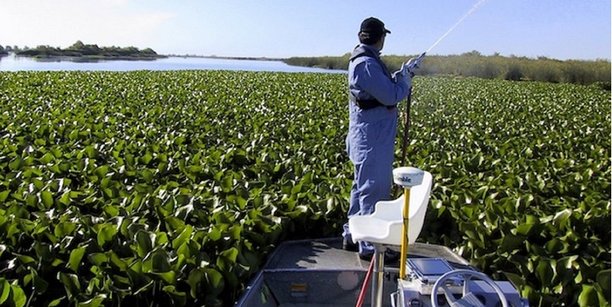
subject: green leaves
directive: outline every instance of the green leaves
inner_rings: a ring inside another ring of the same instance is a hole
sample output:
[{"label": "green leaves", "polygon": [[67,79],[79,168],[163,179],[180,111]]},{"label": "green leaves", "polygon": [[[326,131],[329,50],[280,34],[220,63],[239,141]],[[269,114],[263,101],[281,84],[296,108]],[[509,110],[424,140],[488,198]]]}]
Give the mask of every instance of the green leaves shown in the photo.
[{"label": "green leaves", "polygon": [[3,278],[0,278],[0,304],[4,304],[4,303],[8,298],[11,292],[11,286],[7,280]]},{"label": "green leaves", "polygon": [[59,272],[57,277],[61,282],[65,288],[68,299],[72,299],[77,297],[79,295],[80,291],[80,285],[79,280],[77,275],[73,274],[68,274],[61,272]]},{"label": "green leaves", "polygon": [[8,301],[10,302],[10,305],[12,305],[16,307],[21,307],[26,305],[27,299],[25,293],[20,286],[16,284],[12,284],[10,287],[11,289],[11,293],[10,293]]},{"label": "green leaves", "polygon": [[[20,288],[32,305],[66,305],[87,306],[116,305],[126,299],[146,306],[153,300],[160,305],[212,305],[233,302],[246,281],[258,270],[276,243],[291,236],[337,236],[345,220],[353,173],[344,145],[348,122],[345,76],[337,75],[228,72],[217,71],[141,72],[120,73],[100,72],[25,72],[0,74],[0,263],[8,263],[0,292],[3,303],[21,301]],[[505,272],[510,280],[527,279],[517,286],[534,304],[555,298],[569,305],[609,297],[609,283],[601,273],[609,269],[610,215],[610,97],[608,92],[563,84],[519,83],[441,77],[415,79],[408,164],[427,170],[435,176],[430,209],[420,240],[454,247],[488,273]]]},{"label": "green leaves", "polygon": [[[514,281],[520,277],[527,281],[516,284],[533,305],[559,302],[574,306],[581,292],[585,300],[605,295],[600,287],[582,288],[595,280],[597,271],[609,269],[610,237],[610,213],[604,211],[610,209],[610,155],[598,149],[610,146],[610,94],[583,87],[564,84],[555,85],[532,82],[505,82],[470,79],[448,79],[422,78],[420,86],[414,87],[411,121],[419,128],[411,128],[410,161],[435,175],[430,211],[421,236],[424,241],[437,242],[454,247],[481,269],[493,275],[501,271]],[[456,226],[443,229],[438,224]]]},{"label": "green leaves", "polygon": [[70,255],[69,260],[67,265],[73,272],[77,272],[80,265],[81,265],[81,261],[87,249],[83,246],[75,249],[70,252]]},{"label": "green leaves", "polygon": [[[137,301],[153,299],[163,305],[190,305],[195,301],[213,303],[234,298],[236,291],[262,264],[265,255],[286,232],[289,215],[297,218],[295,227],[305,228],[313,212],[322,226],[342,214],[341,201],[328,208],[324,219],[318,211],[318,200],[346,194],[346,158],[338,155],[343,149],[339,133],[345,130],[347,120],[338,107],[322,108],[311,101],[344,106],[343,78],[335,77],[330,82],[311,75],[205,72],[154,73],[136,72],[127,74],[74,72],[70,73],[20,73],[0,75],[0,135],[0,237],[3,243],[0,257],[15,257],[6,276],[16,276],[19,282],[27,281],[26,292],[34,288],[33,305],[72,305],[93,306],[116,303],[130,295]],[[320,118],[322,124],[333,117],[337,126],[324,135],[312,118]],[[45,289],[64,289],[65,294],[46,299]],[[319,198],[313,195],[318,185],[324,187]],[[320,232],[331,233],[335,226],[324,226]],[[212,85],[223,80],[224,90]],[[313,168],[312,157],[320,157]],[[317,176],[329,178],[324,184]],[[190,284],[190,293],[181,292]],[[253,91],[253,84],[263,89]]]},{"label": "green leaves", "polygon": [[104,223],[105,224],[100,224],[98,227],[97,238],[97,242],[100,247],[104,247],[104,245],[113,240],[118,231],[117,226],[112,224]]}]

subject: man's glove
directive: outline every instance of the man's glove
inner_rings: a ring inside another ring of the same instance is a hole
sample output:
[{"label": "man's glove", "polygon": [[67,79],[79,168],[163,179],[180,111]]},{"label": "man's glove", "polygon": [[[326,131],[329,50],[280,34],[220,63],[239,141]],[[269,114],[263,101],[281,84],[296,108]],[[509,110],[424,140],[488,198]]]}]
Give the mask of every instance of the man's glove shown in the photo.
[{"label": "man's glove", "polygon": [[394,73],[393,76],[395,78],[396,82],[403,82],[408,86],[406,87],[411,88],[412,84],[412,75],[403,67],[399,70]]}]

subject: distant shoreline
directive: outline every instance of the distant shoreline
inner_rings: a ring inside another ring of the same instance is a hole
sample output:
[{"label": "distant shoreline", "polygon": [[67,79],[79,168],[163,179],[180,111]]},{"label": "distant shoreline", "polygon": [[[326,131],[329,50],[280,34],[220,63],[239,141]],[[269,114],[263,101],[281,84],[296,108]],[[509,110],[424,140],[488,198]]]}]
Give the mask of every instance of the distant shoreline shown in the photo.
[{"label": "distant shoreline", "polygon": [[288,59],[286,58],[280,58],[258,57],[244,57],[222,56],[218,56],[212,55],[208,56],[200,55],[186,55],[172,54],[168,54],[164,56],[170,57],[191,58],[203,58],[218,59],[239,60],[247,60],[268,61],[284,61]]},{"label": "distant shoreline", "polygon": [[252,57],[213,56],[193,55],[188,55],[170,54],[150,56],[146,55],[140,56],[123,56],[101,55],[53,55],[45,54],[29,55],[12,52],[10,53],[2,53],[0,56],[8,56],[12,54],[17,57],[23,57],[30,58],[41,61],[61,61],[84,62],[93,62],[111,60],[148,61],[172,57],[181,58],[202,58],[215,59],[238,60],[270,61],[277,61],[286,62],[287,58]]},{"label": "distant shoreline", "polygon": [[79,62],[85,62],[115,60],[154,60],[160,58],[165,58],[166,56],[157,54],[153,49],[149,48],[141,50],[135,47],[118,47],[114,46],[108,47],[100,47],[95,44],[85,44],[79,40],[74,44],[67,48],[63,48],[41,45],[35,48],[26,48],[23,50],[13,49],[14,54],[19,57],[29,57],[38,60],[61,60]]},{"label": "distant shoreline", "polygon": [[149,56],[121,56],[99,55],[52,55],[44,54],[32,55],[20,54],[13,52],[0,55],[0,57],[4,56],[8,56],[12,54],[16,57],[30,58],[39,61],[48,62],[55,61],[88,62],[121,60],[134,61],[152,61],[171,57],[180,58],[201,58],[214,59],[237,60],[269,61],[276,61],[287,62],[286,58],[251,57],[212,56],[192,55],[184,55],[172,54]]},{"label": "distant shoreline", "polygon": [[35,59],[33,60],[44,62],[57,62],[61,61],[80,62],[87,62],[110,61],[152,61],[163,58],[167,56],[146,57],[132,56],[98,56],[100,55],[92,56],[77,56],[55,55],[41,55],[33,56],[21,55],[15,54],[15,57],[21,57]]}]

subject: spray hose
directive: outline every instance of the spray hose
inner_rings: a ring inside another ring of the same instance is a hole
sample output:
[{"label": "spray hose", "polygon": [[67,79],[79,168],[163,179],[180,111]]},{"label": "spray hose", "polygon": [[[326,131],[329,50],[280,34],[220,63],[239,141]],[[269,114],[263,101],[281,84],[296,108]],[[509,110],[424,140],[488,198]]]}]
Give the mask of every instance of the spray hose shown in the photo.
[{"label": "spray hose", "polygon": [[370,264],[362,285],[361,291],[360,291],[356,305],[356,307],[361,307],[363,304],[367,291],[368,286],[371,278],[371,274],[373,270],[374,266],[374,259],[370,260]]}]

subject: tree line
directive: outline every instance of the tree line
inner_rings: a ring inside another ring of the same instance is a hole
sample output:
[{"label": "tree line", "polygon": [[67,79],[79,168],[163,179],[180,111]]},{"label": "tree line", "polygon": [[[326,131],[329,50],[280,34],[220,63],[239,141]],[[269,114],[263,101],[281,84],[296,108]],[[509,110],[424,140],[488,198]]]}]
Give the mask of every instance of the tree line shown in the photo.
[{"label": "tree line", "polygon": [[4,47],[0,46],[0,54],[8,54],[9,50],[19,56],[40,57],[84,57],[112,59],[154,59],[166,56],[158,55],[153,49],[149,48],[141,50],[135,47],[118,47],[114,46],[108,47],[100,47],[95,44],[85,44],[80,40],[67,48],[52,47],[47,45],[41,45],[34,48],[25,47],[21,48],[16,46],[12,47],[8,46]]},{"label": "tree line", "polygon": [[0,57],[3,56],[9,55],[8,54],[11,50],[12,52],[12,47],[8,46],[6,48],[1,45],[0,46]]},{"label": "tree line", "polygon": [[[463,54],[443,56],[435,55],[425,57],[421,68],[417,71],[417,75],[446,75],[471,76],[489,79],[495,79],[537,81],[560,83],[590,84],[597,83],[610,90],[611,72],[611,65],[609,60],[568,60],[564,61],[543,57],[533,58],[512,56],[507,57],[496,54],[488,56],[480,54],[477,50]],[[285,60],[288,65],[315,67],[330,69],[347,69],[350,56],[350,52],[341,56],[311,57],[292,57]],[[390,70],[397,70],[410,56],[387,55],[381,57]]]}]

